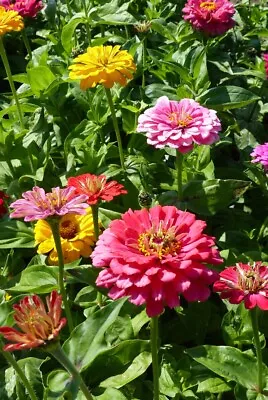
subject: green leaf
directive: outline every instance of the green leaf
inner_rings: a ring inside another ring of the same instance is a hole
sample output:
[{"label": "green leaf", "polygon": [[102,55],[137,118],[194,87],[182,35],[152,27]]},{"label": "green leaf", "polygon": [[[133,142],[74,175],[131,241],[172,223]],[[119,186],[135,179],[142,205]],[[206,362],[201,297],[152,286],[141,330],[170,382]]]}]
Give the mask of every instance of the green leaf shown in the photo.
[{"label": "green leaf", "polygon": [[102,387],[113,387],[117,389],[121,388],[141,375],[145,372],[151,363],[152,361],[151,353],[147,352],[142,352],[144,353],[139,354],[133,361],[131,365],[123,373],[109,378],[100,383],[101,388]]},{"label": "green leaf", "polygon": [[22,222],[17,220],[4,220],[0,222],[0,249],[23,248],[34,248],[35,246],[34,238],[32,229]]},{"label": "green leaf", "polygon": [[22,273],[20,280],[18,284],[13,287],[8,288],[8,292],[15,293],[34,293],[38,294],[47,293],[51,292],[53,290],[58,289],[58,276],[57,267],[48,266],[44,265],[35,265],[27,267]]},{"label": "green leaf", "polygon": [[109,388],[105,390],[105,391],[102,395],[94,397],[97,399],[95,400],[127,400],[127,399],[120,391],[113,388]]},{"label": "green leaf", "polygon": [[38,67],[33,67],[29,69],[28,69],[27,73],[28,75],[29,83],[34,94],[38,96],[40,95],[40,91],[42,91],[48,88],[49,86],[56,78],[55,76],[49,68],[45,66],[36,66]]},{"label": "green leaf", "polygon": [[[186,353],[198,362],[219,375],[227,379],[238,383],[248,389],[252,389],[256,388],[258,381],[257,359],[235,348],[227,346],[213,346],[205,345],[186,350]],[[268,376],[268,369],[263,363],[263,372],[266,377]]]},{"label": "green leaf", "polygon": [[67,54],[71,52],[73,45],[74,32],[77,26],[85,21],[85,18],[76,15],[63,27],[61,35],[61,42],[63,47]]},{"label": "green leaf", "polygon": [[224,380],[217,377],[213,378],[206,379],[205,381],[199,383],[197,391],[197,393],[203,392],[216,393],[220,393],[224,392],[229,391],[231,390],[232,386],[226,383]]},{"label": "green leaf", "polygon": [[177,100],[177,97],[176,90],[172,87],[165,84],[154,83],[145,87],[145,92],[146,96],[150,98],[152,100],[156,100],[160,97],[162,96],[166,96],[171,100]]},{"label": "green leaf", "polygon": [[244,107],[252,103],[257,101],[260,97],[255,95],[254,93],[246,89],[236,86],[221,86],[209,89],[197,99],[201,104],[212,108],[216,110],[227,110]]},{"label": "green leaf", "polygon": [[47,380],[47,384],[48,388],[47,388],[45,396],[45,400],[55,400],[76,399],[79,388],[78,386],[78,382],[73,379],[71,375],[67,372],[62,370],[53,370],[48,376]]}]

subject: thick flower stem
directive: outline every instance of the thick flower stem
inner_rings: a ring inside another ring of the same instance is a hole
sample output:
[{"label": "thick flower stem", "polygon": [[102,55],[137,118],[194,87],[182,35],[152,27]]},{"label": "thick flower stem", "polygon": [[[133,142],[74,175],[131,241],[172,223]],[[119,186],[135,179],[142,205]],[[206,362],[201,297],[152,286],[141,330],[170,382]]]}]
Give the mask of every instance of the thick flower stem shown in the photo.
[{"label": "thick flower stem", "polygon": [[3,41],[1,36],[0,38],[0,53],[3,63],[7,76],[12,93],[17,109],[19,117],[21,128],[22,129],[24,129],[23,117],[19,101],[16,90],[14,84],[8,60],[4,46]]},{"label": "thick flower stem", "polygon": [[143,40],[142,55],[142,89],[146,88],[145,87],[145,75],[146,63],[146,59],[147,43],[147,39],[146,36]]},{"label": "thick flower stem", "polygon": [[64,306],[68,324],[70,334],[73,329],[73,323],[69,305],[68,301],[64,284],[64,261],[61,243],[59,227],[59,220],[57,219],[51,219],[49,222],[52,232],[55,244],[58,257],[59,274],[58,279],[59,284],[60,292],[62,296]]},{"label": "thick flower stem", "polygon": [[2,350],[1,352],[4,357],[8,363],[12,366],[15,371],[20,379],[23,385],[27,391],[29,396],[31,400],[38,400],[37,396],[35,394],[34,390],[31,385],[29,381],[22,370],[17,362],[13,356],[13,355],[8,352],[6,352]]},{"label": "thick flower stem", "polygon": [[159,400],[159,374],[158,353],[158,317],[152,317],[151,320],[151,324],[150,329],[151,327],[151,333],[150,337],[151,345],[152,360],[153,376],[153,381],[154,393],[153,400]]},{"label": "thick flower stem", "polygon": [[[99,235],[99,229],[98,212],[98,205],[94,204],[96,205],[91,205],[92,214],[93,218],[94,229],[96,242],[98,241]],[[98,307],[102,307],[103,302],[102,295],[99,291],[97,294],[97,304],[100,306]]]},{"label": "thick flower stem", "polygon": [[258,378],[258,393],[262,393],[263,387],[263,372],[262,357],[262,353],[259,335],[258,322],[258,308],[256,307],[249,311],[251,312],[250,313],[251,319],[253,332],[254,342],[257,358]]},{"label": "thick flower stem", "polygon": [[60,345],[58,344],[59,345],[55,348],[48,351],[52,354],[57,361],[68,371],[79,384],[79,386],[84,395],[87,400],[93,400],[93,398],[91,394],[84,381],[79,372],[64,352]]},{"label": "thick flower stem", "polygon": [[29,41],[25,31],[25,29],[23,29],[22,32],[22,38],[26,49],[28,53],[30,61],[32,58],[32,53]]},{"label": "thick flower stem", "polygon": [[182,176],[183,158],[183,154],[178,151],[177,150],[176,157],[176,161],[177,177],[178,197],[181,202],[182,199]]},{"label": "thick flower stem", "polygon": [[105,90],[107,98],[111,113],[113,123],[116,135],[118,146],[120,161],[122,169],[125,170],[124,161],[124,156],[122,142],[119,129],[115,111],[114,105],[110,89],[109,88],[105,88]]},{"label": "thick flower stem", "polygon": [[86,1],[84,0],[82,0],[84,11],[86,19],[85,25],[86,29],[88,42],[89,46],[91,46],[91,32],[88,20],[89,16],[88,18],[88,9],[86,3]]}]

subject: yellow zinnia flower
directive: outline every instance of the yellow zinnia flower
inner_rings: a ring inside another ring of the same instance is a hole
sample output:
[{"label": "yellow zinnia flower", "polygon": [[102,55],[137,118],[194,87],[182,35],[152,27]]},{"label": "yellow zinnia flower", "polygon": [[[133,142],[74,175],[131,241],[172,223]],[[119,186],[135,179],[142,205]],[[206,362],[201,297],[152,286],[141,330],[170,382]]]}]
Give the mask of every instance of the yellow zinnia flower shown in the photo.
[{"label": "yellow zinnia flower", "polygon": [[6,10],[4,7],[0,6],[0,36],[12,31],[19,31],[23,29],[24,28],[24,24],[23,19],[18,13],[18,12],[11,10]]},{"label": "yellow zinnia flower", "polygon": [[80,85],[81,89],[84,90],[94,87],[98,84],[102,84],[106,88],[110,88],[117,82],[124,87],[127,83],[127,79],[133,79],[133,74],[136,70],[136,65],[134,64],[133,57],[125,50],[120,50],[120,46],[102,46],[89,47],[86,53],[80,55],[74,59],[74,64],[69,67],[71,71],[69,75],[70,78],[76,80],[81,80]]},{"label": "yellow zinnia flower", "polygon": [[[63,250],[64,263],[70,263],[80,258],[81,256],[86,258],[89,257],[92,251],[91,246],[93,246],[95,241],[93,219],[90,206],[86,215],[70,214],[63,215],[60,220],[60,230],[62,250]],[[48,263],[51,265],[58,265],[58,257],[51,229],[49,223],[44,220],[38,220],[34,228],[35,242],[38,247],[37,253],[42,254],[48,254]]]}]

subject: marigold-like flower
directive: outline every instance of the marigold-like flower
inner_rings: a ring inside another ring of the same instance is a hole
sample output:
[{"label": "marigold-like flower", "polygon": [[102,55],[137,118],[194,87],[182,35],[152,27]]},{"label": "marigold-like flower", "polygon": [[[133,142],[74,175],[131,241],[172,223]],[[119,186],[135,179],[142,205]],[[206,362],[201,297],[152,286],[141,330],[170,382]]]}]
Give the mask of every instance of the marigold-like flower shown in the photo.
[{"label": "marigold-like flower", "polygon": [[217,279],[217,273],[207,268],[205,263],[216,264],[223,262],[215,246],[214,238],[202,233],[207,223],[196,219],[194,214],[180,210],[173,206],[158,206],[148,209],[134,211],[130,210],[123,214],[121,220],[114,220],[100,237],[92,254],[93,265],[97,267],[106,267],[99,275],[96,281],[96,285],[111,289],[108,294],[113,300],[129,295],[129,301],[137,305],[146,304],[146,310],[149,317],[158,315],[162,312],[165,306],[172,308],[180,305],[179,295],[183,295],[187,301],[205,301],[210,295],[209,285]]},{"label": "marigold-like flower", "polygon": [[189,152],[193,147],[193,143],[202,144],[211,144],[219,139],[218,133],[221,129],[221,124],[214,110],[208,109],[191,99],[183,99],[178,102],[169,100],[166,96],[162,96],[157,101],[154,107],[147,109],[138,119],[138,123],[137,132],[146,132],[147,139],[147,143],[152,145],[157,148],[163,148],[166,146],[178,149],[182,153]]},{"label": "marigold-like flower", "polygon": [[37,186],[35,186],[32,191],[28,191],[22,194],[23,199],[16,200],[9,206],[14,209],[10,216],[12,218],[24,218],[25,221],[32,221],[34,220],[45,219],[52,216],[62,216],[69,213],[80,214],[85,214],[88,206],[84,201],[88,198],[84,195],[77,195],[74,187],[61,188],[57,187],[52,189],[51,193],[45,193],[44,189]]},{"label": "marigold-like flower", "polygon": [[0,6],[0,36],[12,31],[21,31],[24,27],[23,19],[22,18],[18,13],[18,12],[11,10],[6,10],[5,7]]},{"label": "marigold-like flower", "polygon": [[239,263],[234,266],[228,267],[220,273],[220,279],[215,282],[213,288],[215,292],[220,292],[220,297],[223,299],[228,299],[231,304],[237,304],[244,302],[245,307],[248,309],[258,307],[263,310],[268,310],[268,267],[259,262],[254,262],[254,265]]},{"label": "marigold-like flower", "polygon": [[94,87],[98,84],[102,84],[106,88],[111,88],[115,83],[119,83],[122,87],[127,85],[127,79],[133,79],[133,74],[136,70],[136,65],[134,64],[133,57],[125,50],[120,50],[120,46],[102,46],[89,47],[86,53],[80,55],[73,60],[74,64],[69,67],[71,71],[69,75],[70,79],[81,80],[80,85],[81,89],[84,90]]},{"label": "marigold-like flower", "polygon": [[209,1],[197,0],[188,0],[183,9],[183,18],[191,23],[191,25],[196,29],[205,32],[206,34],[214,36],[223,34],[235,25],[235,21],[231,18],[235,13],[235,8],[233,4],[228,0],[213,0]]},{"label": "marigold-like flower", "polygon": [[6,200],[9,196],[4,193],[4,192],[0,190],[0,218],[4,216],[7,212],[7,209],[5,205],[5,198]]},{"label": "marigold-like flower", "polygon": [[266,55],[265,53],[263,57],[264,61],[264,65],[266,73],[266,77],[268,80],[268,53],[266,53]]},{"label": "marigold-like flower", "polygon": [[[89,206],[87,210],[87,215],[67,214],[62,217],[59,222],[59,227],[61,239],[61,243],[63,254],[65,264],[78,260],[81,256],[86,258],[90,256],[95,240],[93,219],[91,209]],[[48,254],[48,263],[51,265],[58,265],[58,256],[50,224],[44,220],[39,220],[35,225],[34,231],[35,239],[35,244],[38,245],[38,254]]]},{"label": "marigold-like flower", "polygon": [[268,173],[268,142],[261,145],[257,145],[251,153],[252,154],[250,154],[253,158],[251,162],[254,163],[261,163],[263,166],[265,171]]},{"label": "marigold-like flower", "polygon": [[103,175],[84,174],[74,177],[70,177],[68,180],[68,186],[72,186],[75,187],[78,194],[83,194],[88,196],[87,203],[92,206],[100,201],[109,201],[113,200],[113,198],[122,194],[126,194],[128,192],[124,188],[124,186],[116,181],[107,182],[107,178]]},{"label": "marigold-like flower", "polygon": [[6,9],[7,10],[13,10],[18,12],[23,18],[27,17],[32,18],[36,17],[37,14],[44,6],[41,0],[15,0],[14,2],[9,0],[1,0],[1,5],[3,5]]},{"label": "marigold-like flower", "polygon": [[14,315],[14,319],[17,325],[22,330],[20,331],[8,326],[0,327],[0,333],[8,340],[13,343],[5,345],[3,349],[6,351],[22,350],[41,346],[46,344],[56,338],[61,330],[66,324],[66,318],[61,318],[61,310],[62,298],[55,290],[46,298],[47,310],[41,298],[36,295],[24,297],[19,303],[13,306],[15,311]]}]

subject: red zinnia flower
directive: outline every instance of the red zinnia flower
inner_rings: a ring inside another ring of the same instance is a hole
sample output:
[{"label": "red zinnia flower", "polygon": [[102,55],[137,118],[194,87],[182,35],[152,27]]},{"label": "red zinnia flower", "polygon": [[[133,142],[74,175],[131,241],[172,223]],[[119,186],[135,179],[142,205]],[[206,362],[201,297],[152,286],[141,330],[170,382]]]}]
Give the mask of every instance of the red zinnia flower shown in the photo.
[{"label": "red zinnia flower", "polygon": [[268,80],[268,53],[266,53],[266,55],[265,53],[263,57],[264,61],[264,65],[266,73],[266,77]]},{"label": "red zinnia flower", "polygon": [[214,238],[202,233],[207,224],[203,221],[197,220],[194,214],[182,211],[173,206],[158,206],[148,209],[134,211],[130,210],[122,215],[122,220],[114,220],[100,237],[92,256],[94,267],[106,267],[98,276],[96,284],[110,289],[109,296],[113,299],[129,296],[131,302],[137,305],[145,304],[148,316],[158,316],[163,310],[165,305],[171,308],[180,305],[179,296],[182,293],[187,301],[205,301],[210,295],[209,285],[217,279],[217,273],[207,268],[205,263],[216,264],[223,262],[215,246]]},{"label": "red zinnia flower", "polygon": [[106,182],[107,178],[103,175],[84,174],[74,177],[70,177],[68,180],[68,186],[72,186],[75,187],[78,194],[83,194],[88,196],[87,204],[93,205],[101,200],[106,201],[111,201],[116,196],[127,193],[127,190],[125,190],[123,185],[115,181]]},{"label": "red zinnia flower", "polygon": [[5,205],[5,199],[6,199],[10,196],[7,196],[4,192],[0,190],[0,218],[7,213],[8,210],[7,209]]},{"label": "red zinnia flower", "polygon": [[0,332],[5,338],[13,343],[5,345],[3,349],[7,351],[21,350],[45,345],[47,341],[51,341],[58,336],[59,332],[66,323],[66,318],[61,318],[61,311],[62,297],[55,291],[53,291],[50,296],[46,296],[46,300],[48,311],[47,311],[43,302],[38,295],[28,296],[24,297],[19,303],[13,306],[15,311],[14,315],[14,319],[21,330],[21,332],[9,326],[0,327]]},{"label": "red zinnia flower", "polygon": [[263,310],[268,310],[268,266],[264,266],[261,262],[256,262],[252,265],[240,263],[227,268],[220,273],[220,279],[214,283],[214,287],[213,288],[215,292],[220,292],[220,297],[223,299],[228,299],[231,304],[238,304],[243,301],[246,308],[251,309],[257,306],[258,307]]},{"label": "red zinnia flower", "polygon": [[6,9],[7,10],[13,10],[18,12],[23,18],[28,17],[32,18],[36,17],[37,14],[44,6],[41,0],[15,0],[15,2],[14,2],[10,0],[1,0],[1,5],[3,5]]}]

